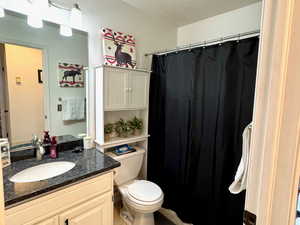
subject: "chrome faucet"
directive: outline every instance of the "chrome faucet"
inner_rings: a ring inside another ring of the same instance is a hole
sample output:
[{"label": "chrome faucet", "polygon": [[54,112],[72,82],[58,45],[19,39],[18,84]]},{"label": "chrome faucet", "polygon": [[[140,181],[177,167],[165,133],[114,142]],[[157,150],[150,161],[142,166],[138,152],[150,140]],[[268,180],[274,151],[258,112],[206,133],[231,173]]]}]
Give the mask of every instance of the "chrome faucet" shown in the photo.
[{"label": "chrome faucet", "polygon": [[38,160],[42,160],[43,156],[45,153],[45,149],[44,149],[42,141],[39,139],[38,138],[36,135],[34,135],[32,140],[32,144],[36,151],[36,159]]}]

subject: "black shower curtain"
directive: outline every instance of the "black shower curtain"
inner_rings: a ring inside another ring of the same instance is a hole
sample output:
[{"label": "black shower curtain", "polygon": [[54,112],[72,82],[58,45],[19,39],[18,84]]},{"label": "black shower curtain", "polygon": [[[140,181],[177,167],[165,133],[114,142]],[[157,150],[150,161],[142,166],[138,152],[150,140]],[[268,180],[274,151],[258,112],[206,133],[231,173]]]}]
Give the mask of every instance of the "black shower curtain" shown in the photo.
[{"label": "black shower curtain", "polygon": [[153,57],[150,90],[149,130],[150,134],[148,158],[148,178],[159,185],[165,193],[164,207],[174,210],[183,221],[199,225],[218,225],[223,224],[242,225],[245,193],[234,195],[229,193],[228,188],[234,178],[242,153],[242,131],[251,122],[254,98],[258,49],[258,37],[238,41],[233,41],[204,48],[200,48],[164,55]]}]

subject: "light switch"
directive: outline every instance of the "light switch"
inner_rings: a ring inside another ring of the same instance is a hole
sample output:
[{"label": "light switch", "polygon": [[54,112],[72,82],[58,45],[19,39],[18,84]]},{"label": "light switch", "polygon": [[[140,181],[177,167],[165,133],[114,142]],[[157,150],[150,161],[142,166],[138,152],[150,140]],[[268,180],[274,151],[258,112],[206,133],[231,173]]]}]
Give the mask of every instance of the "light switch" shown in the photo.
[{"label": "light switch", "polygon": [[20,76],[16,76],[16,85],[22,85],[22,77]]},{"label": "light switch", "polygon": [[59,104],[57,106],[57,111],[60,112],[62,111],[62,106],[63,105]]}]

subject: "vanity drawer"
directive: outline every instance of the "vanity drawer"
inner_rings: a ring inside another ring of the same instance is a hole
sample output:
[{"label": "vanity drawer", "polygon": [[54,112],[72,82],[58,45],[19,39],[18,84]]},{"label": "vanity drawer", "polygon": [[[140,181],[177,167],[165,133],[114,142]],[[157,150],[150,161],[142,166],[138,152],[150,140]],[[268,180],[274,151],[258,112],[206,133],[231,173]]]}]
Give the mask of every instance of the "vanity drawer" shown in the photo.
[{"label": "vanity drawer", "polygon": [[112,195],[113,191],[113,174],[114,173],[110,172],[103,175],[76,184],[30,201],[6,210],[6,225],[14,225],[35,224],[45,219],[58,215],[67,210],[73,207],[77,206],[95,198],[106,193]]}]

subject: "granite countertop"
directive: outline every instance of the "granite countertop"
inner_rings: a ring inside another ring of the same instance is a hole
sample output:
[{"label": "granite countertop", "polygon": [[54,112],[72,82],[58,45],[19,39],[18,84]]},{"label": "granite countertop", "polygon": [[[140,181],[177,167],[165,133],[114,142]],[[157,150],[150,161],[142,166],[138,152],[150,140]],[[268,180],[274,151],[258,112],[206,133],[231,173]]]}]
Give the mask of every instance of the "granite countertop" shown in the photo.
[{"label": "granite countertop", "polygon": [[[120,163],[112,158],[95,149],[90,149],[79,153],[75,153],[71,151],[60,152],[58,159],[52,159],[48,156],[44,156],[44,160],[38,161],[34,158],[15,162],[3,169],[3,176],[5,200],[5,207],[8,208],[13,206],[22,202],[54,190],[81,180],[104,172],[120,166]],[[9,181],[9,178],[21,171],[27,168],[45,163],[54,162],[58,162],[60,161],[67,161],[76,163],[75,167],[69,171],[61,175],[43,181],[24,183],[14,183]]]}]

